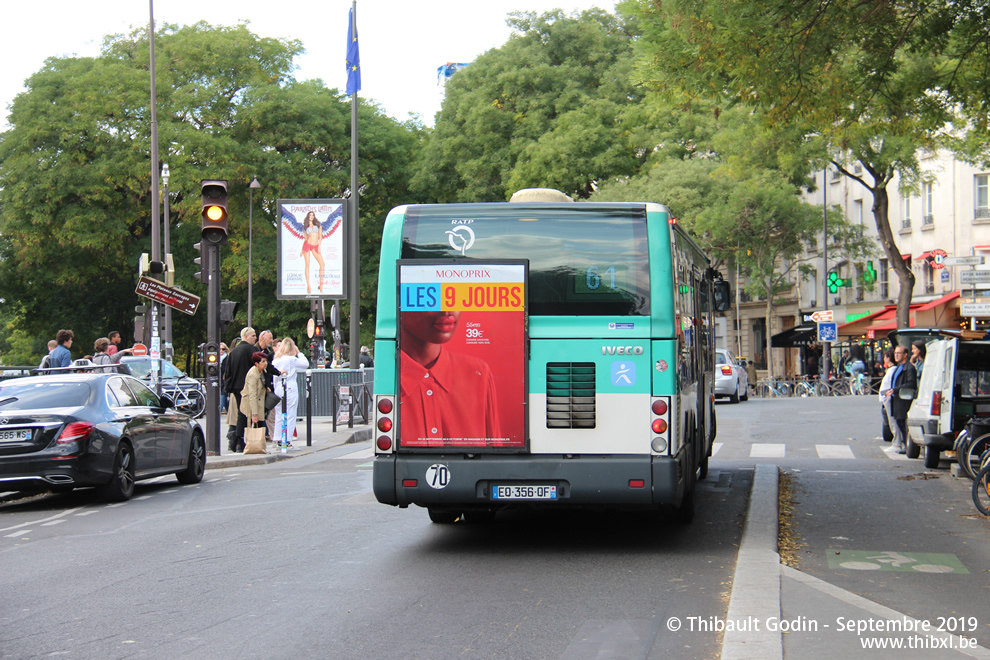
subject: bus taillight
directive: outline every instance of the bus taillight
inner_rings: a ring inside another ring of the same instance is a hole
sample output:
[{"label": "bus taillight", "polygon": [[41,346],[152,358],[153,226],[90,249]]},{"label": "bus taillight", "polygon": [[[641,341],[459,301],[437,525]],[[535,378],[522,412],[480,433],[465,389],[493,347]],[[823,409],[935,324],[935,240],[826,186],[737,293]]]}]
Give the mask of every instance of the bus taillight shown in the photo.
[{"label": "bus taillight", "polygon": [[930,413],[933,416],[940,416],[941,412],[941,392],[934,392],[932,396],[931,408]]},{"label": "bus taillight", "polygon": [[669,448],[668,433],[670,429],[670,418],[669,414],[670,410],[669,397],[659,397],[653,399],[651,403],[651,410],[652,414],[651,423],[651,428],[653,435],[651,439],[651,448],[654,453],[667,453]]},{"label": "bus taillight", "polygon": [[395,440],[394,436],[395,422],[392,414],[394,410],[394,398],[390,395],[376,396],[376,418],[375,425],[377,430],[381,433],[375,441],[376,453],[391,453],[395,448]]}]

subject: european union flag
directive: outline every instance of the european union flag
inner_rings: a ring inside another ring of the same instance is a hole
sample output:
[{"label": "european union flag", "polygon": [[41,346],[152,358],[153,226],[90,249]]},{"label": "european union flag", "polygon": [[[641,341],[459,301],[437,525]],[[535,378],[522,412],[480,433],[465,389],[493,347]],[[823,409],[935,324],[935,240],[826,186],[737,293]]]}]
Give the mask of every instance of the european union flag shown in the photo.
[{"label": "european union flag", "polygon": [[346,60],[347,77],[346,92],[349,95],[353,95],[361,89],[361,75],[360,71],[358,37],[356,26],[356,22],[353,7],[349,12]]}]

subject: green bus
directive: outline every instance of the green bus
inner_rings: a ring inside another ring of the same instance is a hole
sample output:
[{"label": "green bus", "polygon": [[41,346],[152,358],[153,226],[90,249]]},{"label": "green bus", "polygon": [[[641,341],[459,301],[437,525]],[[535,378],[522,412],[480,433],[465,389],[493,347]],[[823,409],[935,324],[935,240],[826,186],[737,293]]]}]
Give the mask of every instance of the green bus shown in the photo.
[{"label": "green bus", "polygon": [[498,203],[404,205],[391,210],[386,220],[381,245],[376,336],[373,490],[379,503],[426,507],[433,522],[489,521],[503,508],[515,506],[665,509],[684,522],[693,518],[695,481],[706,476],[716,430],[714,402],[714,313],[729,308],[728,286],[666,207],[656,203],[514,202]]}]

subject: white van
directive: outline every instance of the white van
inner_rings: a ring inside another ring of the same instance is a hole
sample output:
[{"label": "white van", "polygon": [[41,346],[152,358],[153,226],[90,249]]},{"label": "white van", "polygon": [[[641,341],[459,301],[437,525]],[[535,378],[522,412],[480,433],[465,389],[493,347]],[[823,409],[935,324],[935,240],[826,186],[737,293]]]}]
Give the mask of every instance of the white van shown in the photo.
[{"label": "white van", "polygon": [[933,468],[938,466],[941,451],[952,449],[957,434],[965,428],[967,422],[974,416],[990,416],[990,341],[972,341],[949,338],[933,341],[927,344],[927,352],[918,389],[918,395],[908,413],[908,457],[916,459],[924,446],[924,467]]}]

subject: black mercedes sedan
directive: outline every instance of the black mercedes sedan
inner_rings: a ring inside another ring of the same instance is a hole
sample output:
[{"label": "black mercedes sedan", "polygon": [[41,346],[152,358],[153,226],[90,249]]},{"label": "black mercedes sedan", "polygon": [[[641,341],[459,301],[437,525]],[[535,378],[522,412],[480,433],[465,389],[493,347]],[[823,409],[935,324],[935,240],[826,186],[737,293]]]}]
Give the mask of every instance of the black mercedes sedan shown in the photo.
[{"label": "black mercedes sedan", "polygon": [[135,481],[173,473],[182,484],[198,484],[203,477],[207,457],[202,429],[187,415],[175,411],[170,399],[158,396],[137,378],[121,374],[83,373],[17,378],[0,382],[0,491],[67,491],[76,487],[93,486],[99,488],[106,499],[123,502],[133,496]]}]

